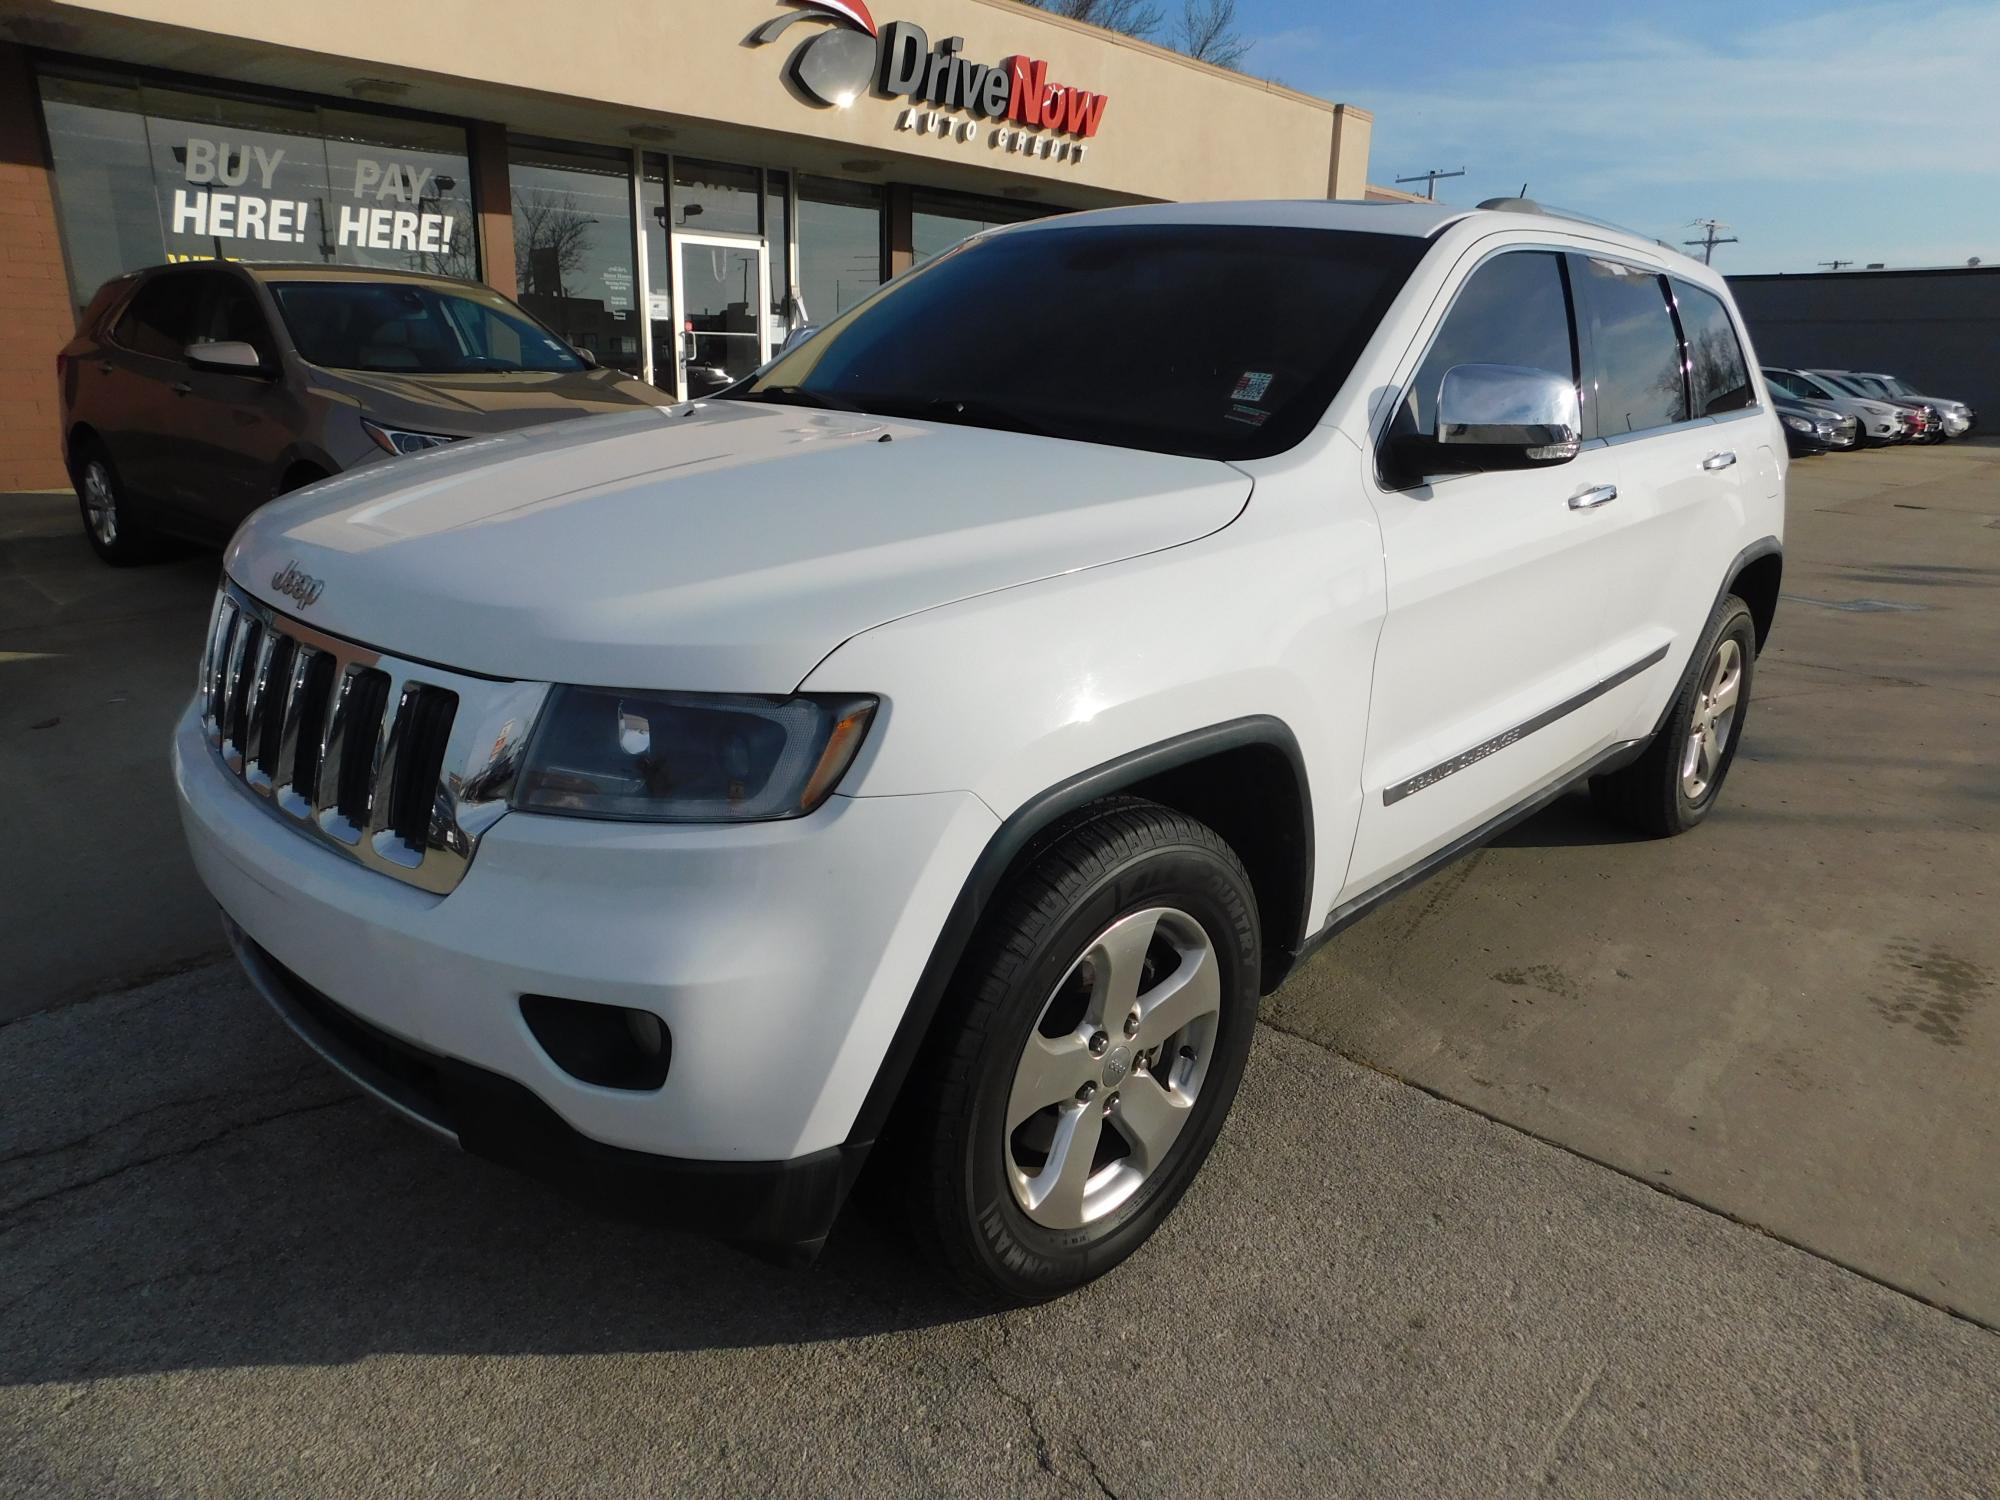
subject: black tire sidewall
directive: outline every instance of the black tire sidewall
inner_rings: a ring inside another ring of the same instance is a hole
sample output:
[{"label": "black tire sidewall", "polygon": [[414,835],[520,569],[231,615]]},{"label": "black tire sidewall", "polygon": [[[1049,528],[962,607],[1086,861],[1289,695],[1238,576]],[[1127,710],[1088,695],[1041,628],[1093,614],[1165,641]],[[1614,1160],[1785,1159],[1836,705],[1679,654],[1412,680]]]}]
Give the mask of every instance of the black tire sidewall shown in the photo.
[{"label": "black tire sidewall", "polygon": [[[1728,777],[1748,717],[1756,663],[1757,646],[1754,621],[1746,604],[1731,595],[1701,642],[1696,668],[1672,723],[1674,753],[1668,758],[1678,816],[1683,827],[1690,827],[1704,819],[1715,804]],[[1708,668],[1722,640],[1735,638],[1742,655],[1741,681],[1738,692],[1738,705],[1714,775],[1699,800],[1688,798],[1680,776],[1680,752],[1690,733]]]},{"label": "black tire sidewall", "polygon": [[[1041,934],[976,1062],[968,1119],[955,1172],[976,1256],[987,1279],[1023,1301],[1051,1297],[1101,1274],[1131,1254],[1163,1221],[1189,1185],[1214,1142],[1239,1085],[1255,1029],[1259,951],[1254,901],[1238,866],[1198,843],[1156,847],[1113,869],[1077,895],[1061,918]],[[1072,1231],[1055,1231],[1032,1221],[1019,1207],[1007,1178],[1005,1110],[1019,1060],[1049,996],[1088,944],[1114,922],[1135,911],[1162,905],[1180,908],[1201,923],[1218,958],[1223,1001],[1214,1053],[1189,1119],[1166,1164],[1105,1219]]]}]

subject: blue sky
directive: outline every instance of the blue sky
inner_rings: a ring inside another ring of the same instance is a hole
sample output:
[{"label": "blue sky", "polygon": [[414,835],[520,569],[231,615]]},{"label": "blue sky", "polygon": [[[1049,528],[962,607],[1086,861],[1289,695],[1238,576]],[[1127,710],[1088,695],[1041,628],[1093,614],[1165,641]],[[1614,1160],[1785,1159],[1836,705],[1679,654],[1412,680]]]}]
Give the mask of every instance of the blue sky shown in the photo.
[{"label": "blue sky", "polygon": [[1242,29],[1256,41],[1244,68],[1321,97],[1358,103],[1377,115],[1369,175],[1378,183],[1433,168],[1466,168],[1469,175],[1439,184],[1439,198],[1464,205],[1527,188],[1530,197],[1600,216],[1673,243],[1698,233],[1687,225],[1699,216],[1726,220],[1742,243],[1717,248],[1715,264],[1725,271],[1800,271],[1834,258],[1894,265],[2000,263],[2000,0],[1880,0],[1859,6],[1786,0],[1676,0],[1672,5],[1621,5],[1618,0],[1398,0],[1393,4],[1334,4],[1329,0],[1240,0]]}]

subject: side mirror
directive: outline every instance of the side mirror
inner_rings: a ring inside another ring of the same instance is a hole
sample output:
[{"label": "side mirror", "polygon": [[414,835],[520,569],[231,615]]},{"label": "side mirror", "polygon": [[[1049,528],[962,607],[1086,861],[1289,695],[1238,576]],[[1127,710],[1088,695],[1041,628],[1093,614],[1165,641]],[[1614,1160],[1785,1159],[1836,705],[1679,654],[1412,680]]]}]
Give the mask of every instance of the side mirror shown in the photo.
[{"label": "side mirror", "polygon": [[251,343],[236,341],[213,341],[189,344],[184,350],[184,357],[189,364],[197,368],[235,374],[262,374],[268,372],[264,360]]},{"label": "side mirror", "polygon": [[1449,368],[1440,383],[1433,434],[1407,436],[1394,444],[1397,460],[1406,472],[1418,475],[1527,469],[1562,464],[1576,457],[1580,446],[1581,415],[1577,388],[1570,377],[1547,370],[1496,364],[1466,364]]},{"label": "side mirror", "polygon": [[574,351],[586,368],[593,369],[598,368],[599,362],[596,356],[589,350],[585,348],[576,348]]},{"label": "side mirror", "polygon": [[806,341],[819,331],[819,324],[804,324],[790,331],[781,346],[780,353],[787,353]]}]

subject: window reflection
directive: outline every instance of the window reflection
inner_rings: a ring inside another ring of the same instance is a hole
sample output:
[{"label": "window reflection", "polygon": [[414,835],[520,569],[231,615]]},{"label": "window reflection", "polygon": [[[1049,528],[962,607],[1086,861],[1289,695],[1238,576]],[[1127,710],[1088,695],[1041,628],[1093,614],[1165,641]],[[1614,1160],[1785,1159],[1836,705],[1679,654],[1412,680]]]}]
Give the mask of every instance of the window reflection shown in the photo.
[{"label": "window reflection", "polygon": [[823,325],[855,305],[881,284],[883,276],[884,212],[881,188],[836,180],[801,177],[798,193],[798,287],[804,321]]},{"label": "window reflection", "polygon": [[644,365],[636,304],[629,158],[617,152],[602,153],[517,140],[509,143],[518,301],[577,348],[588,350],[601,364],[637,373]]},{"label": "window reflection", "polygon": [[913,194],[912,235],[913,263],[920,263],[941,254],[984,230],[1043,216],[1043,211],[1005,201],[918,191]]}]

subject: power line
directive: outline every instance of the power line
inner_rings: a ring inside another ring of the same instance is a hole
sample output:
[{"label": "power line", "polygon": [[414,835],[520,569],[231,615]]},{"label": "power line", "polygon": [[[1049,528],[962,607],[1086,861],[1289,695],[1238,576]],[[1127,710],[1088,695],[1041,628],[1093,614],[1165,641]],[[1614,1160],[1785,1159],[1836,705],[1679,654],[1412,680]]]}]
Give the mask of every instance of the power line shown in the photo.
[{"label": "power line", "polygon": [[1689,247],[1700,246],[1704,252],[1703,259],[1705,265],[1711,264],[1713,251],[1716,245],[1739,242],[1738,237],[1731,235],[1720,235],[1718,231],[1732,227],[1714,219],[1696,219],[1689,227],[1701,228],[1704,232],[1703,238],[1686,240],[1681,243]]},{"label": "power line", "polygon": [[1426,199],[1435,200],[1435,183],[1439,180],[1464,176],[1466,172],[1465,167],[1454,171],[1434,170],[1410,176],[1394,178],[1394,182],[1398,185],[1420,181],[1426,181]]}]

